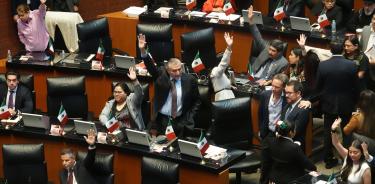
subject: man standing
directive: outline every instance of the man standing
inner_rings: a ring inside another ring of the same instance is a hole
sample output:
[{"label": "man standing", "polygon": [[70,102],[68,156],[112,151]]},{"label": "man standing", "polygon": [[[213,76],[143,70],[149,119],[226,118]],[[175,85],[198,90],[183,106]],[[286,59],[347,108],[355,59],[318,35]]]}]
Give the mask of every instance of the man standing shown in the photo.
[{"label": "man standing", "polygon": [[86,141],[89,144],[87,156],[82,160],[76,162],[76,154],[69,148],[63,149],[61,152],[61,158],[62,164],[64,168],[60,173],[60,184],[95,184],[97,183],[90,172],[90,168],[91,168],[95,161],[96,149],[95,144],[95,140],[96,136],[94,130],[90,129],[87,134],[87,138],[85,135],[84,137]]},{"label": "man standing", "polygon": [[281,119],[282,121],[286,120],[290,122],[295,124],[296,130],[293,140],[299,142],[302,150],[304,151],[305,149],[305,140],[306,130],[308,123],[309,114],[309,110],[304,108],[299,107],[299,105],[302,99],[302,95],[303,87],[301,83],[297,81],[291,81],[286,84],[285,92],[286,98],[288,105],[284,106],[284,107],[281,114]]},{"label": "man standing", "polygon": [[26,86],[22,85],[19,84],[20,75],[17,73],[12,71],[8,71],[5,75],[6,81],[6,85],[1,83],[0,88],[0,102],[1,102],[5,101],[8,108],[12,116],[16,115],[18,111],[24,112],[27,113],[32,113],[33,111],[33,102],[31,92]]},{"label": "man standing", "polygon": [[[320,91],[320,97],[321,109],[324,115],[324,160],[326,164],[326,168],[333,168],[337,163],[337,159],[334,159],[332,151],[331,132],[331,126],[335,119],[339,117],[342,119],[341,128],[345,126],[350,118],[356,104],[359,92],[357,82],[358,79],[356,67],[355,63],[342,57],[343,49],[343,42],[332,41],[330,45],[333,56],[326,61],[320,62],[318,67],[316,88],[319,93]],[[344,136],[344,145],[348,147],[349,141],[349,137]]]},{"label": "man standing", "polygon": [[256,25],[252,24],[253,14],[253,6],[250,6],[248,10],[248,16],[250,24],[250,31],[255,41],[257,46],[259,47],[261,51],[258,57],[254,60],[249,62],[249,67],[251,67],[254,73],[254,76],[258,83],[263,86],[265,85],[269,85],[273,76],[280,73],[284,70],[288,63],[286,59],[283,55],[283,41],[276,39],[271,41],[269,47],[260,33]]},{"label": "man standing", "polygon": [[285,107],[287,103],[285,97],[283,93],[285,86],[288,81],[287,75],[283,74],[276,74],[272,80],[272,90],[267,90],[262,93],[260,97],[259,114],[259,119],[260,137],[263,139],[268,136],[275,136],[275,131],[276,123],[280,120],[281,114],[283,107]]},{"label": "man standing", "polygon": [[45,4],[46,0],[40,0],[40,5],[38,10],[30,11],[29,5],[22,4],[17,7],[17,13],[19,18],[17,22],[18,33],[20,41],[24,44],[27,51],[45,51],[47,47],[49,39],[49,35],[46,28],[45,23],[45,17],[47,8]]},{"label": "man standing", "polygon": [[159,133],[164,133],[169,121],[171,120],[173,128],[177,136],[182,137],[186,134],[184,131],[194,129],[194,117],[200,105],[198,86],[196,79],[191,75],[181,72],[181,61],[176,58],[171,58],[164,67],[157,68],[152,60],[150,54],[146,52],[146,40],[145,35],[140,34],[138,37],[138,43],[142,58],[148,71],[153,76],[155,93],[154,102],[154,115],[150,124],[150,130],[151,134],[155,135]]},{"label": "man standing", "polygon": [[38,0],[11,0],[11,9],[13,18],[16,23],[19,18],[19,17],[17,13],[17,7],[21,4],[26,4],[30,7],[30,11],[31,10],[39,9],[38,8],[40,4],[40,1]]}]

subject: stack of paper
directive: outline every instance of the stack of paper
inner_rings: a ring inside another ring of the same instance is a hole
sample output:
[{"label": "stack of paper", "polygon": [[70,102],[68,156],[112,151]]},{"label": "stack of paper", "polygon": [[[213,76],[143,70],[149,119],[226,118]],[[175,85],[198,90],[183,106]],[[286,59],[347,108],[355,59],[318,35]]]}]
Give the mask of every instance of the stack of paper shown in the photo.
[{"label": "stack of paper", "polygon": [[142,7],[131,6],[127,8],[128,9],[123,10],[123,14],[124,13],[129,17],[133,17],[138,18],[139,15],[146,11],[146,9]]},{"label": "stack of paper", "polygon": [[168,11],[168,12],[174,8],[171,7],[162,7],[158,8],[158,9],[154,11],[154,13],[158,13],[159,14],[164,11]]},{"label": "stack of paper", "polygon": [[205,151],[206,155],[203,157],[209,159],[218,160],[226,157],[227,155],[227,151],[226,149],[211,145],[209,145],[209,148]]},{"label": "stack of paper", "polygon": [[198,17],[202,17],[207,14],[204,12],[196,11],[192,11],[192,13],[191,11],[189,15],[192,16]]}]

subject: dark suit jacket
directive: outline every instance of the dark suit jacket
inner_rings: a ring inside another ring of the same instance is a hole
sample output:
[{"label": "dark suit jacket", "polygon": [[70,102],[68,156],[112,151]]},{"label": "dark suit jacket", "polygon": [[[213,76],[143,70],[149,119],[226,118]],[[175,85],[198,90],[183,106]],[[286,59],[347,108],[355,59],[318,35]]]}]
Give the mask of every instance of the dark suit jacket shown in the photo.
[{"label": "dark suit jacket", "polygon": [[[16,10],[18,5],[23,4],[27,4],[27,0],[11,0],[11,6],[12,16],[17,14],[17,11]],[[38,8],[40,4],[40,0],[31,0],[30,3],[29,8],[30,6],[30,10],[33,10],[38,9]]]},{"label": "dark suit jacket", "polygon": [[[95,184],[97,183],[94,179],[92,174],[90,173],[90,169],[94,163],[95,161],[96,149],[89,149],[87,155],[84,160],[80,160],[76,161],[76,163],[73,169],[74,175],[76,180],[78,184]],[[66,184],[67,182],[68,175],[68,171],[65,169],[60,172],[60,184]]]},{"label": "dark suit jacket", "polygon": [[[196,79],[191,75],[182,72],[181,78],[182,96],[182,114],[180,119],[184,126],[190,129],[194,128],[194,117],[198,110],[200,105],[198,86]],[[165,67],[156,68],[148,54],[147,57],[143,59],[147,69],[150,74],[151,74],[154,81],[155,96],[154,101],[154,115],[157,115],[163,106],[167,99],[170,91],[170,77],[165,68]],[[161,123],[159,122],[155,122],[156,116],[153,116],[151,126],[157,127],[155,123]],[[165,129],[165,127],[161,127],[161,129]]]},{"label": "dark suit jacket", "polygon": [[270,180],[276,183],[285,184],[283,183],[288,183],[293,180],[304,175],[305,173],[305,169],[312,171],[312,170],[316,170],[316,166],[305,156],[301,149],[298,145],[287,139],[282,137],[277,138],[275,137],[267,137],[262,143],[262,159],[261,174],[260,183],[264,184],[268,184],[269,179]]},{"label": "dark suit jacket", "polygon": [[[270,132],[268,127],[269,121],[269,113],[268,106],[272,92],[271,90],[267,90],[262,93],[260,97],[259,114],[259,120],[260,136],[263,140],[266,137],[269,132]],[[285,97],[286,96],[282,96],[282,105],[284,108],[287,104]]]},{"label": "dark suit jacket", "polygon": [[[289,18],[289,16],[305,17],[304,12],[304,2],[301,0],[291,0],[289,3],[288,8],[286,11],[284,6],[284,11],[287,17],[285,18]],[[283,4],[285,0],[272,0],[270,1],[269,2],[269,16],[272,17],[273,17],[275,11],[279,2],[281,1],[282,5]]]},{"label": "dark suit jacket", "polygon": [[319,63],[317,74],[317,79],[316,88],[321,94],[320,98],[321,108],[323,113],[340,115],[341,114],[351,114],[357,101],[358,95],[359,94],[358,85],[357,69],[355,63],[351,61],[346,59],[342,56],[334,56],[326,61]]},{"label": "dark suit jacket", "polygon": [[[298,103],[289,114],[289,115],[286,120],[287,120],[290,122],[295,123],[296,129],[296,134],[293,140],[301,142],[301,147],[304,152],[305,148],[305,141],[306,129],[308,124],[309,118],[309,110],[307,109],[299,108],[298,105],[300,103]],[[280,119],[284,121],[285,119],[286,112],[287,110],[291,105],[287,104],[289,105],[284,106],[283,111],[282,109],[281,117]]]},{"label": "dark suit jacket", "polygon": [[[33,102],[31,92],[28,88],[21,84],[19,84],[17,88],[15,103],[15,107],[16,109],[26,113],[32,113],[33,111]],[[1,84],[0,87],[0,100],[3,101],[7,96],[8,88],[6,84]]]},{"label": "dark suit jacket", "polygon": [[[335,5],[334,8],[333,8],[326,12],[326,15],[329,21],[332,23],[332,20],[335,20],[336,22],[336,27],[337,31],[338,31],[343,28],[345,28],[345,24],[346,22],[344,18],[343,11],[341,7],[337,5]],[[312,11],[316,16],[319,16],[321,12],[323,9],[322,3],[318,3],[318,5],[313,8]],[[330,25],[326,27],[326,29],[331,30],[331,25]]]}]

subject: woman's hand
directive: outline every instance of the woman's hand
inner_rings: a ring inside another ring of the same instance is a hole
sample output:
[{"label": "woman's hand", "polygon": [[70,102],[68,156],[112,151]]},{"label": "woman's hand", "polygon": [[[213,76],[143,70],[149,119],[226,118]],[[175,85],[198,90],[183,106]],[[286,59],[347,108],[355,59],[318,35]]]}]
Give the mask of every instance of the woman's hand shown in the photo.
[{"label": "woman's hand", "polygon": [[253,21],[253,14],[254,16],[253,11],[253,6],[251,5],[248,9],[248,14],[249,24],[254,24],[252,23]]},{"label": "woman's hand", "polygon": [[299,46],[303,49],[305,47],[306,41],[307,38],[306,38],[305,34],[300,34],[300,35],[299,39],[296,40]]},{"label": "woman's hand", "polygon": [[331,127],[331,130],[335,130],[340,127],[341,121],[342,121],[341,118],[337,118],[334,122]]},{"label": "woman's hand", "polygon": [[136,72],[134,67],[130,67],[129,70],[128,74],[126,75],[128,76],[131,81],[132,79],[132,81],[137,79]]},{"label": "woman's hand", "polygon": [[145,50],[146,44],[147,44],[145,35],[144,34],[140,34],[137,36],[138,40],[138,46],[142,54],[147,54]]},{"label": "woman's hand", "polygon": [[226,42],[228,48],[231,49],[233,44],[233,36],[232,36],[227,32],[224,33],[224,38]]}]

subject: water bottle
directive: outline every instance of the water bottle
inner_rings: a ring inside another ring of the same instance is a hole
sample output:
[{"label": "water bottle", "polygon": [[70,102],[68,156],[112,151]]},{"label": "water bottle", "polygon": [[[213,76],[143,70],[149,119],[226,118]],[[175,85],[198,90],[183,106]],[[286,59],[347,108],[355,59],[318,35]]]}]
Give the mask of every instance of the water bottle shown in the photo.
[{"label": "water bottle", "polygon": [[12,62],[12,57],[11,52],[9,49],[7,52],[7,62]]},{"label": "water bottle", "polygon": [[336,36],[336,21],[334,20],[332,20],[331,30],[332,32],[332,39],[334,40]]}]

